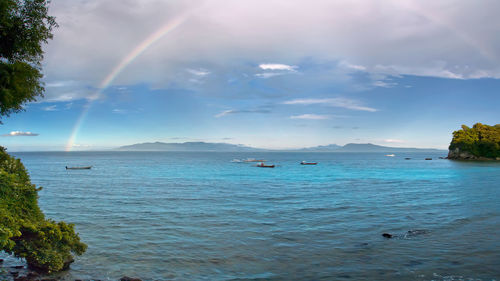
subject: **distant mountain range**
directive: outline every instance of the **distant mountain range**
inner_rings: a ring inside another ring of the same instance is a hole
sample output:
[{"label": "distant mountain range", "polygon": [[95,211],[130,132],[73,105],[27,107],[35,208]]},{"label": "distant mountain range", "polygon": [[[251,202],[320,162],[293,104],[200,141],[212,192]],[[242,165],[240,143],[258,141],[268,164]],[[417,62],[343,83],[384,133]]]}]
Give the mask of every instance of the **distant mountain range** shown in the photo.
[{"label": "distant mountain range", "polygon": [[353,143],[349,143],[340,148],[335,151],[340,152],[395,152],[441,152],[446,150],[419,148],[409,148],[393,147],[389,147],[371,144],[372,143],[361,144]]},{"label": "distant mountain range", "polygon": [[199,152],[203,151],[212,152],[210,151],[219,152],[243,152],[266,151],[264,150],[250,147],[246,146],[223,143],[192,142],[176,143],[171,143],[155,142],[153,143],[143,143],[124,146],[118,148],[115,150],[126,151],[174,151],[185,152],[192,151]]},{"label": "distant mountain range", "polygon": [[254,148],[248,146],[223,143],[193,142],[173,143],[153,142],[155,143],[142,143],[119,147],[114,150],[123,151],[157,151],[190,152],[200,152],[204,151],[209,152],[255,152],[278,151],[303,152],[384,152],[388,153],[405,152],[441,152],[445,150],[433,149],[410,148],[390,147],[376,145],[369,143],[363,144],[351,143],[341,146],[334,144],[299,149],[273,150]]}]

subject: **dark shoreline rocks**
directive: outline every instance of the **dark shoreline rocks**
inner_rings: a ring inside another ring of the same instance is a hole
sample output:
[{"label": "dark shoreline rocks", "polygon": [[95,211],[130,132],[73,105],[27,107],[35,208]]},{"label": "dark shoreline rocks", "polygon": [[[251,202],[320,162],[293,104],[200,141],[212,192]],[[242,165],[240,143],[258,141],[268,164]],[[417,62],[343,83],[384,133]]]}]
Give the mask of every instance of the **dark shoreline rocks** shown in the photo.
[{"label": "dark shoreline rocks", "polygon": [[467,151],[462,151],[458,148],[453,149],[455,150],[449,150],[448,156],[447,159],[456,160],[465,160],[486,161],[500,161],[500,157],[492,158],[484,157],[480,156],[476,156],[471,153]]},{"label": "dark shoreline rocks", "polygon": [[120,278],[120,281],[142,281],[142,280],[138,278],[134,278],[126,276],[122,276],[124,277]]}]

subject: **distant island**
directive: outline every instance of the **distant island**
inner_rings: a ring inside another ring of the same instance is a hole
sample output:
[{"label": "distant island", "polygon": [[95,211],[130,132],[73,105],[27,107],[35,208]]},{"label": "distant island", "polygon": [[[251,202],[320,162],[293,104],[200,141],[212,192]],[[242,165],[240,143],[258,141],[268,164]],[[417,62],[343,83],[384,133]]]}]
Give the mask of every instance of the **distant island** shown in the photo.
[{"label": "distant island", "polygon": [[449,149],[448,158],[458,160],[500,160],[500,124],[492,126],[479,123],[477,123],[471,128],[465,125],[462,125],[462,129],[453,132],[453,138],[450,144]]},{"label": "distant island", "polygon": [[196,142],[172,143],[155,142],[151,143],[142,143],[124,146],[115,149],[117,150],[124,151],[161,151],[184,152],[248,152],[263,151],[265,150],[250,147],[242,145],[237,145],[225,143],[218,143]]},{"label": "distant island", "polygon": [[243,145],[239,145],[224,143],[194,142],[174,143],[154,142],[152,143],[142,143],[118,147],[114,150],[123,151],[160,151],[183,152],[266,152],[275,151],[298,152],[380,152],[385,153],[418,152],[441,152],[444,150],[434,149],[406,148],[381,146],[368,143],[364,144],[351,143],[341,146],[334,144],[306,148],[277,150],[255,148]]}]

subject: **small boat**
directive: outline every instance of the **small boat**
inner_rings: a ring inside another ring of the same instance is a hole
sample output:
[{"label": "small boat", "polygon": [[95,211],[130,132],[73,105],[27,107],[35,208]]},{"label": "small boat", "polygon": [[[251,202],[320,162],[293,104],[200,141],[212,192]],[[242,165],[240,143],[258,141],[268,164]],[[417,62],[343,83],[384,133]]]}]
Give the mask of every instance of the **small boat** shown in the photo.
[{"label": "small boat", "polygon": [[432,160],[432,158],[425,158],[425,160]]},{"label": "small boat", "polygon": [[389,154],[387,155],[384,156],[391,157],[395,157],[395,154]]},{"label": "small boat", "polygon": [[230,161],[233,163],[242,163],[243,161],[239,159],[234,159]]},{"label": "small boat", "polygon": [[66,166],[66,168],[65,166],[66,170],[78,170],[87,169],[91,169],[92,167],[93,166],[88,166],[74,167],[70,167]]},{"label": "small boat", "polygon": [[300,164],[303,165],[316,165],[319,163],[315,162],[311,162],[301,161]]},{"label": "small boat", "polygon": [[262,162],[258,164],[257,163],[256,167],[269,168],[273,168],[275,167],[274,163],[273,165],[266,165]]},{"label": "small boat", "polygon": [[266,160],[260,159],[246,158],[248,159],[244,159],[243,162],[266,162]]}]

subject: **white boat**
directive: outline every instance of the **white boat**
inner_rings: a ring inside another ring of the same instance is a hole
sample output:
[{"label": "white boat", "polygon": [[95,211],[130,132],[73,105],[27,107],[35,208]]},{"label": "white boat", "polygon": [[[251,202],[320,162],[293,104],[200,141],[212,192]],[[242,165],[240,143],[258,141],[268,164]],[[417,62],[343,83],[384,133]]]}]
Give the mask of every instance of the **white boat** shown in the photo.
[{"label": "white boat", "polygon": [[246,158],[248,159],[244,159],[243,162],[266,162],[266,160],[262,159]]},{"label": "white boat", "polygon": [[391,157],[395,157],[395,154],[389,154],[387,155],[384,156]]}]

